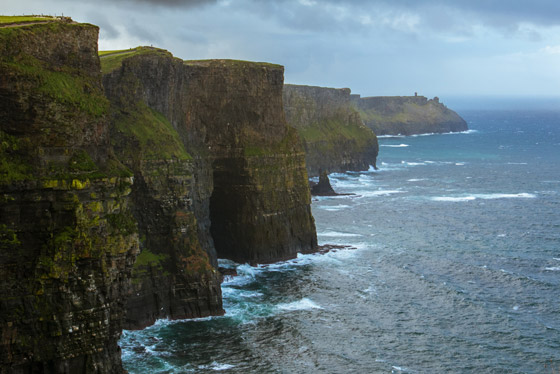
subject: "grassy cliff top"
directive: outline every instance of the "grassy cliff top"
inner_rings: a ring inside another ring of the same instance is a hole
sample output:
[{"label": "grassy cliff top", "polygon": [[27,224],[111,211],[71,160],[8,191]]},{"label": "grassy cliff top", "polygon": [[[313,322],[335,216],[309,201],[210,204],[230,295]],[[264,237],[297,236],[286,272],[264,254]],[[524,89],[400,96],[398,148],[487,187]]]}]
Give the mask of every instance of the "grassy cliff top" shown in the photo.
[{"label": "grassy cliff top", "polygon": [[184,63],[192,66],[215,67],[237,68],[252,67],[263,67],[279,69],[283,69],[282,65],[264,62],[257,62],[241,60],[225,59],[207,59],[205,60],[185,60]]},{"label": "grassy cliff top", "polygon": [[103,74],[107,74],[121,66],[122,62],[126,59],[134,56],[152,54],[164,56],[168,57],[172,57],[172,54],[166,50],[152,47],[142,46],[137,47],[129,49],[121,50],[103,51],[99,51],[99,55]]},{"label": "grassy cliff top", "polygon": [[41,15],[23,15],[21,16],[0,16],[0,27],[6,27],[22,25],[32,23],[60,22],[73,22],[70,17],[57,16]]}]

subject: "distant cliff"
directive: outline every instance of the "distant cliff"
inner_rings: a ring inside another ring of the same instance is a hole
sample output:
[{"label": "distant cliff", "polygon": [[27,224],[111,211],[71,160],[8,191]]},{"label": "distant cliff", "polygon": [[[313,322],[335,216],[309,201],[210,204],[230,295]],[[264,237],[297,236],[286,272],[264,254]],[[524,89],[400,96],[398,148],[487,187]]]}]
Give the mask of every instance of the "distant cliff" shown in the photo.
[{"label": "distant cliff", "polygon": [[458,114],[441,103],[437,97],[430,100],[423,96],[368,97],[362,98],[358,95],[352,95],[352,101],[365,124],[378,135],[407,135],[427,133],[436,133],[457,132],[469,130],[467,124]]},{"label": "distant cliff", "polygon": [[131,173],[112,155],[109,139],[109,103],[103,94],[97,48],[98,27],[90,25],[73,23],[69,20],[53,19],[46,23],[0,28],[0,211],[0,373],[122,373],[121,354],[117,343],[121,333],[124,304],[133,263],[138,252],[137,226],[130,210]]},{"label": "distant cliff", "polygon": [[365,126],[360,118],[359,114],[351,102],[349,89],[338,89],[312,86],[284,85],[283,98],[287,122],[296,128],[304,143],[306,154],[307,169],[310,176],[318,176],[320,171],[337,172],[367,170],[371,165],[375,166],[378,152],[377,138],[374,132]]}]

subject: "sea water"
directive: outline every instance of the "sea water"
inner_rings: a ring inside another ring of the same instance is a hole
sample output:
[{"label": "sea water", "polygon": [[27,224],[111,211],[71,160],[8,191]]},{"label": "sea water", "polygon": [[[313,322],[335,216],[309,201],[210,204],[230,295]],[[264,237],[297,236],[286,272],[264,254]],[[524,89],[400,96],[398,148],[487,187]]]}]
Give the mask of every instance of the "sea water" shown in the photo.
[{"label": "sea water", "polygon": [[381,138],[378,171],[331,174],[331,182],[336,191],[353,195],[314,198],[312,205],[320,244],[352,245],[353,249],[341,249],[324,254],[303,255],[292,261],[257,267],[221,261],[222,266],[236,267],[240,276],[227,279],[222,286],[226,316],[190,321],[161,321],[142,331],[125,331],[120,342],[125,368],[131,373],[554,373],[560,372],[560,111],[465,111],[460,113],[468,122],[470,130],[464,133],[421,136]]}]

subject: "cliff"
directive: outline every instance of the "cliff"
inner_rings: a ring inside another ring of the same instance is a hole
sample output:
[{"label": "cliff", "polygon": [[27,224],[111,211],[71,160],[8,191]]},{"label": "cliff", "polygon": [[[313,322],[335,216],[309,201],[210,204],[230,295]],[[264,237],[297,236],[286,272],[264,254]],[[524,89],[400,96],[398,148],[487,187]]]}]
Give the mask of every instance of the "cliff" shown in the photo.
[{"label": "cliff", "polygon": [[103,94],[97,48],[98,27],[85,24],[76,24],[67,19],[53,19],[34,24],[0,27],[0,191],[0,323],[2,331],[0,345],[0,371],[19,373],[35,372],[54,373],[122,373],[120,351],[117,343],[120,335],[124,308],[123,297],[127,293],[132,266],[138,250],[136,226],[129,207],[131,174],[112,154],[108,138],[108,102]]},{"label": "cliff", "polygon": [[467,124],[458,114],[441,103],[437,97],[430,100],[423,96],[381,97],[368,97],[362,98],[358,95],[352,95],[352,101],[365,124],[378,135],[408,135],[428,133],[438,133],[457,132],[469,130]]},{"label": "cliff", "polygon": [[[134,172],[134,183],[132,190],[133,212],[138,223],[141,251],[134,265],[124,328],[136,329],[151,325],[159,318],[181,319],[223,314],[220,283],[222,278],[215,268],[217,262],[216,255],[209,231],[209,199],[212,189],[211,179],[203,174],[210,172],[202,165],[196,166],[195,160],[187,151],[177,131],[161,113],[149,107],[145,94],[154,88],[153,74],[160,74],[158,62],[174,63],[170,54],[152,48],[140,48],[123,53],[119,52],[102,57],[102,67],[105,72],[113,61],[126,59],[126,67],[105,76],[104,82],[107,95],[112,105],[111,140],[117,156]],[[143,54],[151,54],[142,61],[127,59]],[[155,70],[149,70],[142,62],[156,62]]]},{"label": "cliff", "polygon": [[354,107],[351,102],[349,89],[339,89],[309,86],[285,85],[283,92],[284,109],[288,123],[296,128],[304,143],[307,169],[310,176],[318,176],[321,170],[328,170],[328,172],[338,172],[367,170],[371,165],[375,166],[378,152],[377,136],[363,124],[358,112]]},{"label": "cliff", "polygon": [[217,255],[242,262],[260,263],[295,257],[297,253],[316,250],[317,242],[302,146],[295,130],[287,125],[282,106],[283,68],[277,65],[226,60],[182,61],[161,50],[147,47],[104,54],[102,67],[97,52],[97,26],[73,23],[69,18],[9,17],[11,24],[0,26],[0,221],[0,322],[2,330],[0,372],[93,373],[123,373],[118,342],[124,321],[126,328],[141,328],[160,318],[189,318],[222,313],[220,277],[216,270]]},{"label": "cliff", "polygon": [[[104,84],[109,97],[122,97],[118,82],[133,77],[140,83],[127,86],[151,109],[161,113],[176,131],[183,144],[195,160],[200,178],[195,174],[194,179],[200,181],[197,203],[193,205],[196,217],[210,223],[210,233],[218,256],[241,262],[262,263],[295,257],[297,253],[316,249],[316,232],[310,209],[310,201],[303,152],[296,133],[286,124],[282,107],[283,67],[271,64],[228,60],[184,61],[175,58],[165,51],[143,47],[120,54],[110,54],[102,58],[105,71]],[[209,226],[203,225],[198,231],[205,233]]]}]

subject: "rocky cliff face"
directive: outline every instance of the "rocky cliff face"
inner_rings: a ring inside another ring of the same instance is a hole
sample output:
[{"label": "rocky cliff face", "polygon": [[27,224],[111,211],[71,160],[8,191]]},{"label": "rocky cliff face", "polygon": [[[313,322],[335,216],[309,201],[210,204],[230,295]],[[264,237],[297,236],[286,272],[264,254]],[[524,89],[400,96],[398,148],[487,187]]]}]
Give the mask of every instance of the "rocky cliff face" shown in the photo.
[{"label": "rocky cliff face", "polygon": [[362,98],[358,95],[352,95],[352,101],[358,110],[364,123],[379,135],[407,135],[427,133],[440,133],[466,131],[468,127],[465,121],[455,112],[449,109],[436,98],[429,100],[425,96],[391,97],[370,97]]},{"label": "rocky cliff face", "polygon": [[[222,278],[216,269],[216,254],[209,230],[209,201],[212,185],[208,163],[196,162],[188,152],[177,131],[163,114],[149,107],[147,94],[154,90],[161,81],[152,79],[177,63],[169,54],[159,50],[145,48],[133,51],[124,56],[108,56],[109,63],[115,57],[126,60],[119,69],[110,74],[105,74],[104,82],[107,94],[112,104],[111,140],[118,157],[133,170],[135,182],[132,188],[133,211],[139,227],[141,251],[134,266],[131,291],[128,299],[125,328],[134,329],[142,328],[153,323],[159,318],[181,319],[223,314],[220,283]],[[103,69],[108,67],[103,60]]]},{"label": "rocky cliff face", "polygon": [[[314,223],[310,210],[310,201],[303,152],[296,133],[286,125],[282,108],[283,68],[277,65],[228,60],[182,61],[161,50],[141,48],[134,53],[103,57],[103,64],[107,66],[104,83],[109,96],[122,97],[115,83],[120,77],[133,76],[139,81],[137,93],[148,107],[162,113],[176,131],[197,165],[194,180],[200,181],[193,205],[196,217],[211,223],[210,231],[218,256],[241,262],[261,263],[294,257],[297,253],[315,250],[316,238]],[[207,223],[198,231],[203,232],[208,228]]]},{"label": "rocky cliff face", "polygon": [[338,89],[308,86],[285,85],[283,92],[284,109],[288,123],[296,128],[303,140],[306,153],[306,159],[307,169],[310,176],[318,176],[321,170],[327,170],[331,172],[337,172],[367,170],[371,164],[375,167],[378,148],[376,135],[363,124],[358,112],[351,103],[349,89]]},{"label": "rocky cliff face", "polygon": [[123,297],[127,293],[132,266],[138,251],[137,229],[129,207],[129,196],[132,180],[130,172],[113,157],[108,140],[108,103],[103,94],[97,50],[97,26],[56,21],[43,24],[0,28],[0,172],[0,326],[2,330],[0,345],[0,371],[19,373],[36,372],[55,373],[122,373],[120,351],[117,343],[120,334],[124,308]]}]

